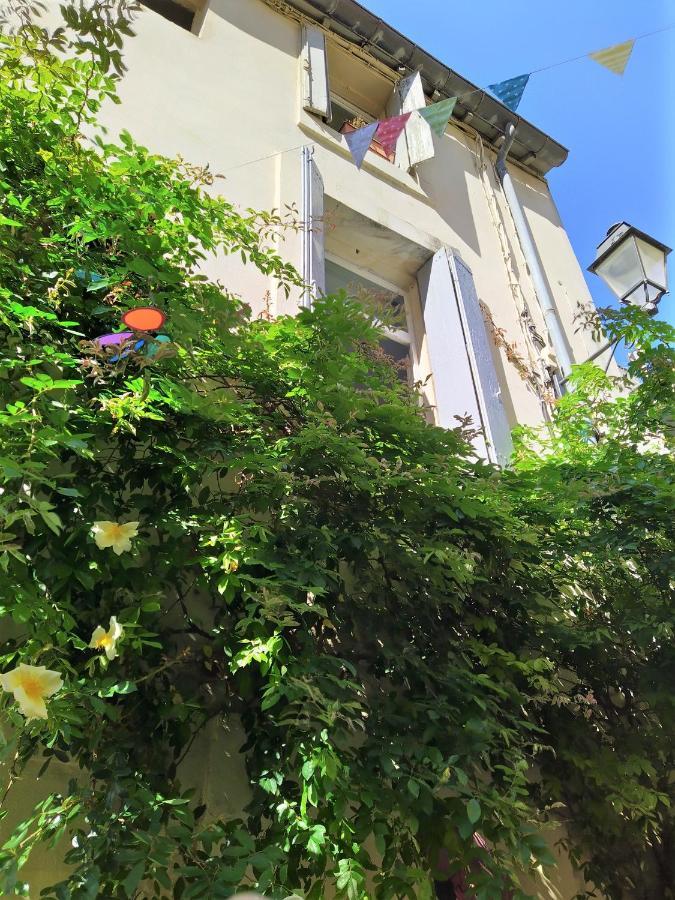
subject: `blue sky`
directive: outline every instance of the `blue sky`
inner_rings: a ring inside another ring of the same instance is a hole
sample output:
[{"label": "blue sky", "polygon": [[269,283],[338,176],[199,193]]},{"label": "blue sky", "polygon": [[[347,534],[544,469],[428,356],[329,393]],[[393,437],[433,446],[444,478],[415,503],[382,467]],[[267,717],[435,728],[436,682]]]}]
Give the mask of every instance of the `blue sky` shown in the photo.
[{"label": "blue sky", "polygon": [[[569,148],[568,162],[549,174],[549,181],[564,224],[584,270],[594,257],[595,249],[611,224],[625,219],[675,249],[675,28],[637,41],[624,75],[619,77],[587,58],[533,75],[517,112]],[[649,32],[675,23],[675,4],[670,0],[566,0],[533,4],[524,0],[483,0],[479,3],[444,0],[361,0],[362,4],[466,78],[481,86],[493,83]],[[587,281],[597,305],[611,305],[613,296],[600,279],[587,273]],[[675,303],[670,295],[661,302],[659,315],[675,323]],[[675,251],[670,258],[670,286],[675,293]]]}]

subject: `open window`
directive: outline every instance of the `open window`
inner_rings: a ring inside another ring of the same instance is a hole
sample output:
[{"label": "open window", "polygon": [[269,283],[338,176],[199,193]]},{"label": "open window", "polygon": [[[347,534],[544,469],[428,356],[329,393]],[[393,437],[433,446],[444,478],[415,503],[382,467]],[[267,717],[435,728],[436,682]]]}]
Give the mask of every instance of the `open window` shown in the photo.
[{"label": "open window", "polygon": [[198,30],[206,10],[207,0],[140,0],[141,5],[157,13],[172,22],[188,31],[193,32]]},{"label": "open window", "polygon": [[343,261],[327,254],[325,267],[326,293],[335,294],[343,290],[351,297],[362,302],[365,308],[375,316],[384,325],[380,348],[395,369],[399,379],[410,384],[413,380],[412,370],[413,366],[411,328],[405,297],[400,291],[369,273],[348,268]]},{"label": "open window", "polygon": [[334,294],[342,290],[357,299],[362,298],[370,309],[382,308],[386,329],[381,342],[382,351],[390,358],[401,380],[420,384],[421,401],[435,424],[448,429],[458,428],[458,418],[470,417],[476,432],[473,443],[478,456],[505,466],[511,453],[510,427],[502,399],[501,388],[472,273],[457,252],[443,246],[435,254],[404,233],[395,232],[324,193],[321,176],[308,148],[302,153],[305,160],[305,211],[306,221],[303,262],[304,281],[311,286],[304,303],[310,307],[313,294]]},{"label": "open window", "polygon": [[335,42],[326,39],[326,34],[319,26],[303,25],[301,58],[302,74],[302,104],[305,111],[319,118],[337,134],[344,134],[377,120],[407,112],[412,114],[393,152],[386,152],[375,138],[369,150],[406,170],[435,155],[433,138],[428,123],[416,112],[426,104],[422,82],[418,71],[401,78],[396,82]]},{"label": "open window", "polygon": [[[331,105],[332,115],[330,121],[330,127],[340,135],[345,135],[375,121],[374,117],[356,107],[348,101],[331,92]],[[371,142],[369,150],[379,156],[393,163],[396,161],[396,151],[387,151],[375,137]]]}]

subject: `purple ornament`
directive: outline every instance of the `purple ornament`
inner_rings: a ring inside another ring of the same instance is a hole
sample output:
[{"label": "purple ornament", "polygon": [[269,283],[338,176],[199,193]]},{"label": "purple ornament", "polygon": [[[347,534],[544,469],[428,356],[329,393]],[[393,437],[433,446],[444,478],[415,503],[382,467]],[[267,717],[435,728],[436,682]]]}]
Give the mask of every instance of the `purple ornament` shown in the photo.
[{"label": "purple ornament", "polygon": [[[119,333],[113,333],[102,336],[96,339],[100,347],[120,345],[134,338],[134,332],[121,332]],[[121,353],[110,357],[109,361],[113,363],[125,358],[130,354],[132,350],[138,352],[145,346],[145,340],[139,338],[133,346],[125,350]]]},{"label": "purple ornament", "polygon": [[96,339],[96,342],[101,346],[117,345],[133,338],[134,334],[133,332],[123,332],[119,333],[115,333],[107,334]]}]

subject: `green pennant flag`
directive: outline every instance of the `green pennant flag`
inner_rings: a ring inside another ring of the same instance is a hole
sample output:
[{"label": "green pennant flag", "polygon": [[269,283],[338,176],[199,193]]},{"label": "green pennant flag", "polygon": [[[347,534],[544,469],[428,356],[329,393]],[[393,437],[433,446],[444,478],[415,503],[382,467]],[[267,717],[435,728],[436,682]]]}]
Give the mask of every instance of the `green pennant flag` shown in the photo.
[{"label": "green pennant flag", "polygon": [[621,75],[624,73],[626,67],[633,49],[635,41],[631,40],[601,50],[590,53],[589,57],[596,61],[616,74]]},{"label": "green pennant flag", "polygon": [[432,131],[440,137],[443,136],[446,127],[451,117],[458,98],[455,96],[438,102],[424,108],[418,110],[419,114],[427,121]]}]

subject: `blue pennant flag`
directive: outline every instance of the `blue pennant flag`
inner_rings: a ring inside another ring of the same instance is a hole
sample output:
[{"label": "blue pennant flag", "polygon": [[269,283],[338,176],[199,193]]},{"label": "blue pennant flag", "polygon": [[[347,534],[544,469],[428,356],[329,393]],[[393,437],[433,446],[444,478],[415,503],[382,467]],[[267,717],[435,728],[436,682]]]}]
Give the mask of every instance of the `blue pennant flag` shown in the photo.
[{"label": "blue pennant flag", "polygon": [[488,85],[488,89],[500,100],[513,111],[516,111],[522,98],[525,88],[531,75],[528,73],[504,81],[499,83]]},{"label": "blue pennant flag", "polygon": [[378,120],[365,126],[353,132],[344,134],[345,139],[350,151],[355,164],[360,169],[379,125]]}]

